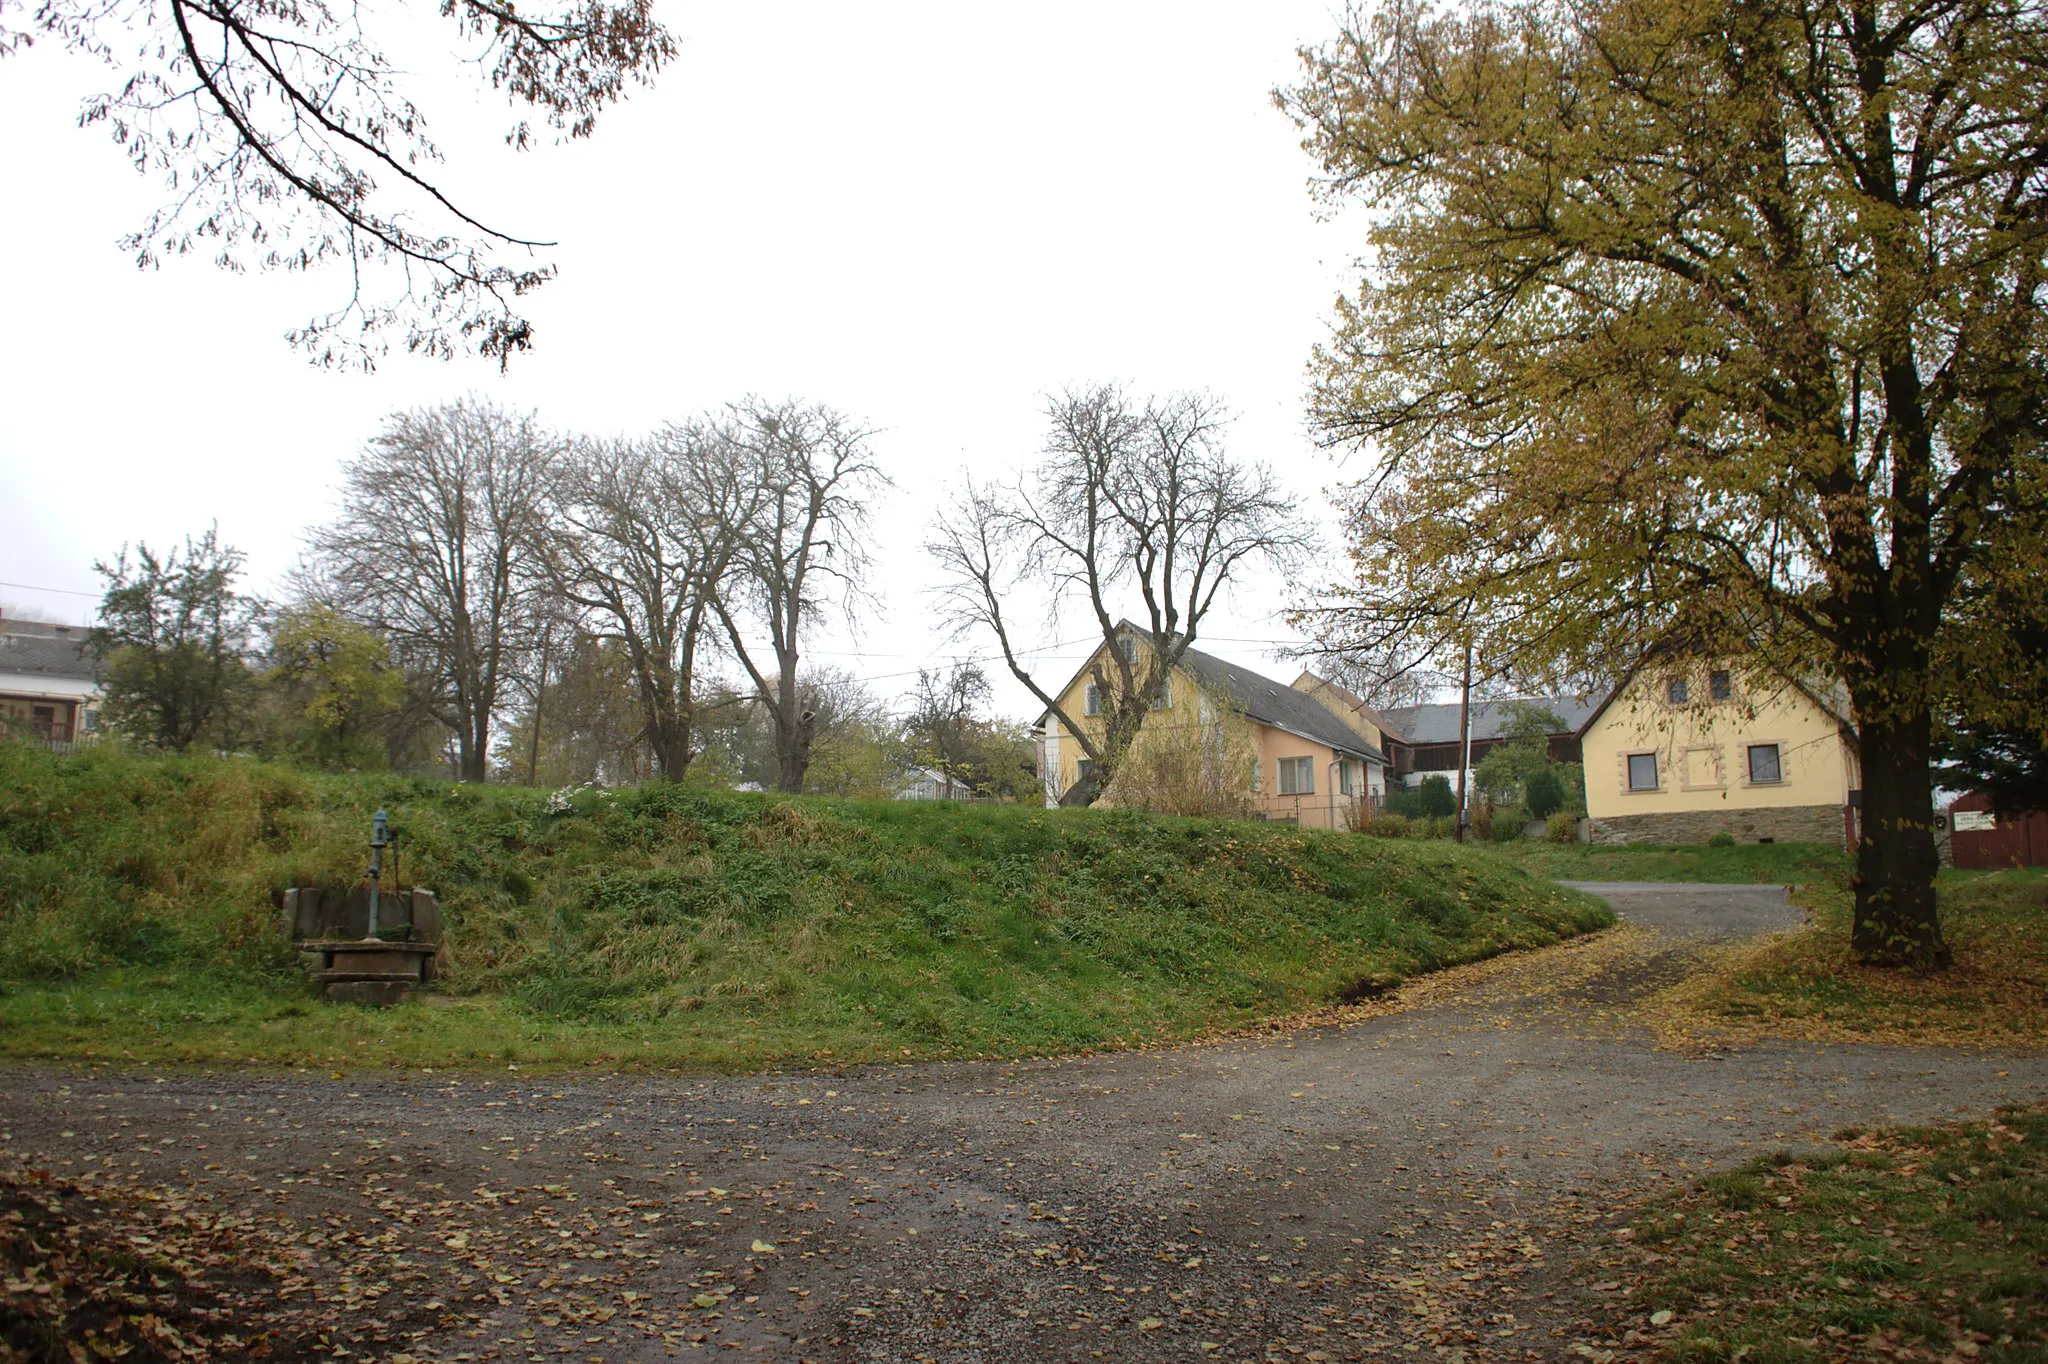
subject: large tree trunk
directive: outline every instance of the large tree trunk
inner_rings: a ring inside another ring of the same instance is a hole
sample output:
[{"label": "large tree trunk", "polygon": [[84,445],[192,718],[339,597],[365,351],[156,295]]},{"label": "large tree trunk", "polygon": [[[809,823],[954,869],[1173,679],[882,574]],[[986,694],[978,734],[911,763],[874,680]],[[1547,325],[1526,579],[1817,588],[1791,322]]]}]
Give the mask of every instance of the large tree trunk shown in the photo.
[{"label": "large tree trunk", "polygon": [[1858,727],[1862,780],[1862,818],[1854,878],[1853,951],[1867,963],[1890,966],[1947,967],[1954,961],[1940,929],[1934,886],[1939,861],[1933,834],[1933,784],[1930,772],[1931,719],[1925,712],[1901,719],[1865,720]]},{"label": "large tree trunk", "polygon": [[805,710],[796,716],[794,724],[786,729],[778,725],[778,773],[777,790],[793,794],[801,792],[810,761],[815,731],[816,712]]}]

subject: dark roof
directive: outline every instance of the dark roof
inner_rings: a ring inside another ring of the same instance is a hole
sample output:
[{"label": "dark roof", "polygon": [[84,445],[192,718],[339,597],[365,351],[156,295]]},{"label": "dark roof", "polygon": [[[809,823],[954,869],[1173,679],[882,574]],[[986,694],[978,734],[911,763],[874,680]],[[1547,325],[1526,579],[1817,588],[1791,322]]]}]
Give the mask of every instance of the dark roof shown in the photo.
[{"label": "dark roof", "polygon": [[[1509,701],[1474,702],[1471,709],[1472,741],[1477,742],[1501,738],[1509,718],[1504,707],[1517,701],[1547,707],[1565,722],[1555,735],[1575,735],[1595,710],[1594,702],[1580,697],[1557,696],[1519,698]],[[1391,708],[1383,712],[1391,730],[1411,746],[1459,742],[1459,704],[1452,702]]]},{"label": "dark roof", "polygon": [[1338,751],[1362,757],[1381,758],[1379,750],[1314,697],[1251,670],[1191,648],[1184,654],[1183,665],[1193,672],[1203,686],[1222,692],[1252,720],[1314,740]]},{"label": "dark roof", "polygon": [[19,633],[0,633],[0,673],[35,675],[92,680],[98,677],[98,664],[86,648],[87,631],[79,629],[66,636]]}]

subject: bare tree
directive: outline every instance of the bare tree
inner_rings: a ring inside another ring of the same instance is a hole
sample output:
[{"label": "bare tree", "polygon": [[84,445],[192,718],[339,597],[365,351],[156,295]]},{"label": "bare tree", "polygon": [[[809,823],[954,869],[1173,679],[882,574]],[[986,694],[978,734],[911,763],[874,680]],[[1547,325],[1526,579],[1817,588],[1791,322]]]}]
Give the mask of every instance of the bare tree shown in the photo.
[{"label": "bare tree", "polygon": [[[1241,462],[1228,454],[1221,439],[1227,416],[1219,399],[1190,392],[1137,401],[1115,386],[1101,385],[1048,400],[1049,431],[1044,460],[1013,487],[968,486],[927,545],[947,578],[941,597],[957,631],[984,629],[992,633],[1011,672],[1074,736],[1091,763],[1088,774],[1060,797],[1065,804],[1092,804],[1111,782],[1161,688],[1191,646],[1224,585],[1249,564],[1288,567],[1310,544],[1295,505],[1267,466]],[[1009,596],[1023,582],[1034,582],[1050,592],[1055,620],[1062,606],[1079,603],[1102,640],[1090,673],[1102,703],[1099,730],[1083,724],[1026,667]],[[1144,650],[1125,646],[1119,603],[1133,593],[1142,605]]]},{"label": "bare tree", "polygon": [[315,535],[314,551],[343,605],[356,617],[387,632],[399,656],[435,678],[441,689],[436,714],[456,736],[458,774],[465,780],[485,780],[496,718],[513,680],[534,652],[543,618],[551,606],[545,540],[552,468],[562,444],[532,417],[470,398],[452,405],[395,414],[361,454],[343,467],[343,516]]},{"label": "bare tree", "polygon": [[[11,28],[0,5],[0,57],[43,38],[114,66],[120,84],[86,100],[81,120],[107,126],[136,169],[164,176],[171,199],[122,243],[144,265],[200,250],[228,269],[308,269],[325,261],[346,266],[352,286],[343,305],[291,337],[323,362],[370,362],[388,331],[401,330],[406,349],[444,355],[463,348],[502,358],[530,343],[531,327],[512,302],[554,274],[533,253],[549,245],[481,221],[452,201],[428,169],[441,158],[421,111],[404,92],[405,55],[395,60],[385,46],[400,24],[351,0],[280,3],[275,0],[44,0],[24,7],[27,27]],[[531,116],[562,137],[587,136],[601,110],[674,57],[674,40],[653,18],[651,0],[593,1],[530,9],[497,0],[444,0],[438,11],[455,26],[468,64],[525,111],[506,136],[521,149],[536,141]]]},{"label": "bare tree", "polygon": [[772,404],[753,397],[734,406],[716,427],[733,452],[736,477],[758,496],[744,525],[730,573],[711,603],[728,645],[774,725],[778,790],[802,790],[818,716],[804,704],[799,685],[800,648],[806,623],[818,618],[832,593],[851,612],[866,568],[866,496],[886,481],[871,459],[868,432],[828,407],[787,401]]},{"label": "bare tree", "polygon": [[716,624],[713,603],[744,541],[762,492],[739,476],[738,451],[713,423],[673,424],[651,440],[585,444],[579,449],[557,499],[562,533],[556,543],[562,590],[570,601],[596,614],[599,634],[620,641],[626,651],[659,775],[681,781],[693,756],[696,664],[707,628]]}]

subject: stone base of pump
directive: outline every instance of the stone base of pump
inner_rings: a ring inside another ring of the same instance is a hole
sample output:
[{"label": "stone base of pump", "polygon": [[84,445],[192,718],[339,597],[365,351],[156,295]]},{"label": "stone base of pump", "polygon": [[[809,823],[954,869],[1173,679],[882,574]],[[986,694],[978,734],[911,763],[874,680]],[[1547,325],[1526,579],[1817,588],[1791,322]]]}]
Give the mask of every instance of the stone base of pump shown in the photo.
[{"label": "stone base of pump", "polygon": [[436,948],[432,943],[360,939],[304,941],[297,944],[301,960],[308,966],[330,1000],[379,1006],[394,1005],[403,1001],[412,989],[431,981]]}]

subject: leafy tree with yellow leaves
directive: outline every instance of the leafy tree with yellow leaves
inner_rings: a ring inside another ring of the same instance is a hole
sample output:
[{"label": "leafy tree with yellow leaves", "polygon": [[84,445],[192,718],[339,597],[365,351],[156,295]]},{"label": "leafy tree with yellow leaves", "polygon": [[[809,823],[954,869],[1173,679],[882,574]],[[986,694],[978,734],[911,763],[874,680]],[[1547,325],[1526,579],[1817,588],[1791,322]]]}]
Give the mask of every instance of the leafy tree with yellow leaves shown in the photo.
[{"label": "leafy tree with yellow leaves", "polygon": [[1319,616],[1331,638],[1432,630],[1526,676],[1620,675],[1658,648],[1722,656],[1845,692],[1863,772],[1863,834],[1855,865],[1854,947],[1874,963],[1945,964],[1950,958],[1936,914],[1929,759],[1936,712],[1965,713],[1998,679],[1942,666],[1996,634],[1996,622],[1954,609],[1958,583],[2042,575],[2042,536],[1998,530],[2047,524],[2043,278],[2048,269],[2048,11],[2024,0],[1523,0],[1453,8],[1386,0],[1305,58],[1304,78],[1281,96],[1326,172],[1325,194],[1373,209],[1366,274],[1316,358],[1315,417],[1330,440],[1364,447],[1374,467],[1350,493],[1355,572]]}]

